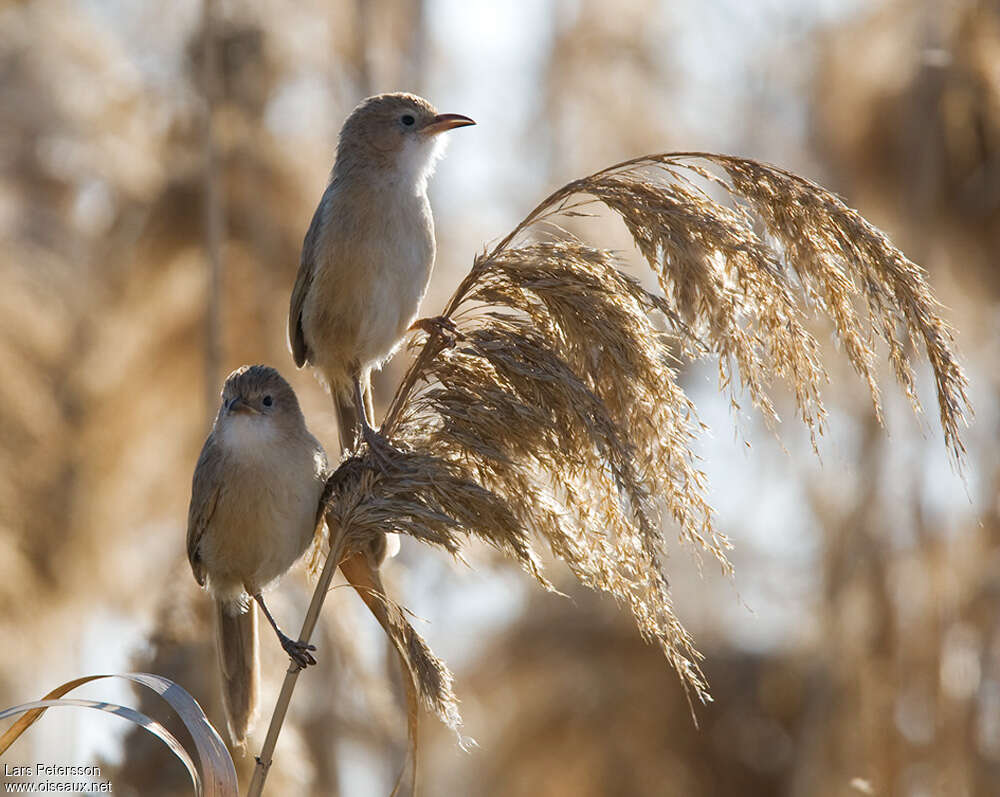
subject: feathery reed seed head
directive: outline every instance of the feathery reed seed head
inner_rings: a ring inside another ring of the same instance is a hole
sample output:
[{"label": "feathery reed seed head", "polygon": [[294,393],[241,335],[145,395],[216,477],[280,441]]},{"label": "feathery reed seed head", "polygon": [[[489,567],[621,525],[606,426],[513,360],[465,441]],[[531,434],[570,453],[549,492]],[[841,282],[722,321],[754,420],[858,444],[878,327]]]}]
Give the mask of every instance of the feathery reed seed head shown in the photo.
[{"label": "feathery reed seed head", "polygon": [[[703,153],[680,153],[637,158],[568,184],[551,195],[493,249],[478,256],[444,312],[459,329],[453,342],[434,334],[424,342],[390,406],[383,429],[400,448],[385,475],[363,466],[367,453],[340,466],[347,476],[331,502],[327,518],[362,539],[388,529],[405,533],[456,554],[471,534],[513,557],[548,589],[533,543],[543,541],[586,586],[609,593],[629,607],[643,636],[657,643],[698,699],[709,699],[694,643],[674,612],[663,567],[665,518],[672,520],[682,541],[712,554],[729,573],[728,540],[715,527],[692,445],[702,425],[677,380],[675,357],[719,359],[720,385],[735,401],[742,389],[772,425],[779,420],[770,395],[775,375],[789,385],[815,446],[826,419],[820,391],[827,379],[817,342],[807,328],[806,308],[829,315],[847,356],[880,410],[875,341],[883,339],[896,377],[917,409],[910,354],[922,345],[935,375],[941,421],[949,453],[960,466],[964,451],[959,432],[970,411],[965,377],[952,351],[953,340],[921,271],[868,222],[823,188],[786,171],[747,159]],[[559,215],[577,215],[599,202],[619,215],[664,291],[658,297],[624,272],[613,252],[588,246],[566,234],[530,237]],[[425,703],[454,728],[458,724],[449,673],[429,653],[422,691]],[[709,194],[721,189],[733,202],[724,205]]]}]

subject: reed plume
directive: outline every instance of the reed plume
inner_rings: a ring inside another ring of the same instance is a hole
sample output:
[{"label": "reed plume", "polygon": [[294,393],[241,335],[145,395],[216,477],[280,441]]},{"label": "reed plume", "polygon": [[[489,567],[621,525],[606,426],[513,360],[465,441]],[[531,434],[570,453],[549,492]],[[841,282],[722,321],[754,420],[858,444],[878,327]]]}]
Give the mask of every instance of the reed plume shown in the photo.
[{"label": "reed plume", "polygon": [[[825,313],[880,415],[876,343],[881,338],[896,377],[917,411],[912,361],[922,347],[934,373],[940,417],[948,452],[960,468],[964,452],[960,432],[970,413],[965,377],[953,352],[953,339],[923,274],[881,232],[827,190],[794,174],[756,161],[706,153],[677,153],[636,158],[570,183],[553,193],[493,248],[480,254],[443,311],[448,323],[426,336],[390,405],[382,428],[399,449],[381,472],[364,448],[340,465],[327,519],[359,548],[375,533],[396,530],[458,555],[470,535],[481,539],[514,559],[549,590],[535,546],[543,542],[586,586],[609,593],[630,609],[643,636],[658,645],[696,698],[710,698],[693,641],[674,612],[663,564],[665,520],[670,519],[682,542],[710,554],[730,573],[727,537],[716,528],[692,444],[703,426],[677,379],[680,364],[705,357],[717,358],[721,385],[736,403],[743,390],[772,426],[780,420],[770,395],[776,378],[788,384],[815,446],[826,421],[821,389],[828,378],[808,316]],[[601,203],[621,218],[663,290],[656,295],[627,273],[615,253],[587,245],[554,225],[560,217],[587,214]],[[454,729],[459,721],[449,673],[410,630],[398,642],[420,661],[409,667],[424,703]]]}]

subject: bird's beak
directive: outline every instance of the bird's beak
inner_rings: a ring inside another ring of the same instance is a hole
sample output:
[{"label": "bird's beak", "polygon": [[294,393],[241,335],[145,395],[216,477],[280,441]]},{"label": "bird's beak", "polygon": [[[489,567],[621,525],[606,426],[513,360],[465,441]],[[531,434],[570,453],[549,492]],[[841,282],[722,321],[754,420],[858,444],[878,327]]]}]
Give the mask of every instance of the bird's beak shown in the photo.
[{"label": "bird's beak", "polygon": [[230,403],[227,412],[231,414],[234,413],[257,414],[257,410],[243,400],[239,397],[235,397]]},{"label": "bird's beak", "polygon": [[422,128],[421,132],[426,135],[434,135],[440,133],[459,127],[473,125],[477,124],[470,118],[460,114],[438,114],[426,125]]}]

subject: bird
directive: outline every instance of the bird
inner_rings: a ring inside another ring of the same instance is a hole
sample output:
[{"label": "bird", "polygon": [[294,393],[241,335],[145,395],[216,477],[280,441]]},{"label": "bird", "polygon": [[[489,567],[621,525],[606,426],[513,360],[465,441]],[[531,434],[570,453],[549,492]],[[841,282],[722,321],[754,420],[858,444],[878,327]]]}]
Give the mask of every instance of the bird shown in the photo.
[{"label": "bird", "polygon": [[311,366],[330,391],[335,405],[342,452],[355,448],[359,434],[382,462],[389,443],[375,430],[370,373],[386,362],[398,348],[408,329],[447,330],[452,327],[446,318],[416,319],[430,279],[436,248],[432,213],[426,187],[443,150],[445,131],[476,123],[462,114],[440,113],[426,100],[410,93],[386,93],[364,99],[348,116],[340,132],[335,161],[327,187],[315,211],[303,243],[299,269],[290,300],[288,340],[297,367]]},{"label": "bird", "polygon": [[254,604],[259,605],[285,651],[300,669],[315,663],[315,646],[292,640],[281,631],[267,607],[261,592],[284,574],[310,546],[322,522],[322,502],[328,468],[325,450],[308,429],[292,386],[273,368],[261,364],[236,368],[224,382],[219,411],[198,459],[193,478],[187,533],[187,555],[196,581],[208,590],[215,603],[217,649],[223,685],[222,694],[230,735],[236,745],[243,747],[256,711],[259,681],[257,618]]}]

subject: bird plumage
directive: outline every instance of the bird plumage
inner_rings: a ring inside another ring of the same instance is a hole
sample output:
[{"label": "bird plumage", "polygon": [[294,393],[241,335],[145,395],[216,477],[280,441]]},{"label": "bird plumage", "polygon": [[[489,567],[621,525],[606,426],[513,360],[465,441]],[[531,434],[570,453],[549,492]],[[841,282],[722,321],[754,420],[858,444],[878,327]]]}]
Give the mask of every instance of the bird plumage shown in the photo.
[{"label": "bird plumage", "polygon": [[216,603],[218,649],[224,689],[223,694],[232,736],[239,744],[244,740],[256,706],[257,682],[257,620],[252,600],[290,568],[308,548],[321,521],[320,502],[327,470],[326,456],[319,442],[309,433],[292,388],[275,370],[262,365],[240,368],[226,380],[220,411],[203,447],[193,478],[187,537],[187,555],[197,582],[208,589]]},{"label": "bird plumage", "polygon": [[342,127],[331,177],[304,239],[299,271],[291,296],[288,329],[290,347],[297,366],[311,365],[330,391],[337,410],[342,448],[351,448],[359,431],[370,431],[375,422],[371,415],[370,372],[390,358],[415,320],[431,276],[435,255],[433,218],[426,192],[427,182],[443,149],[442,131],[474,122],[457,114],[439,114],[430,103],[412,94],[398,93],[370,97],[355,108]]}]

